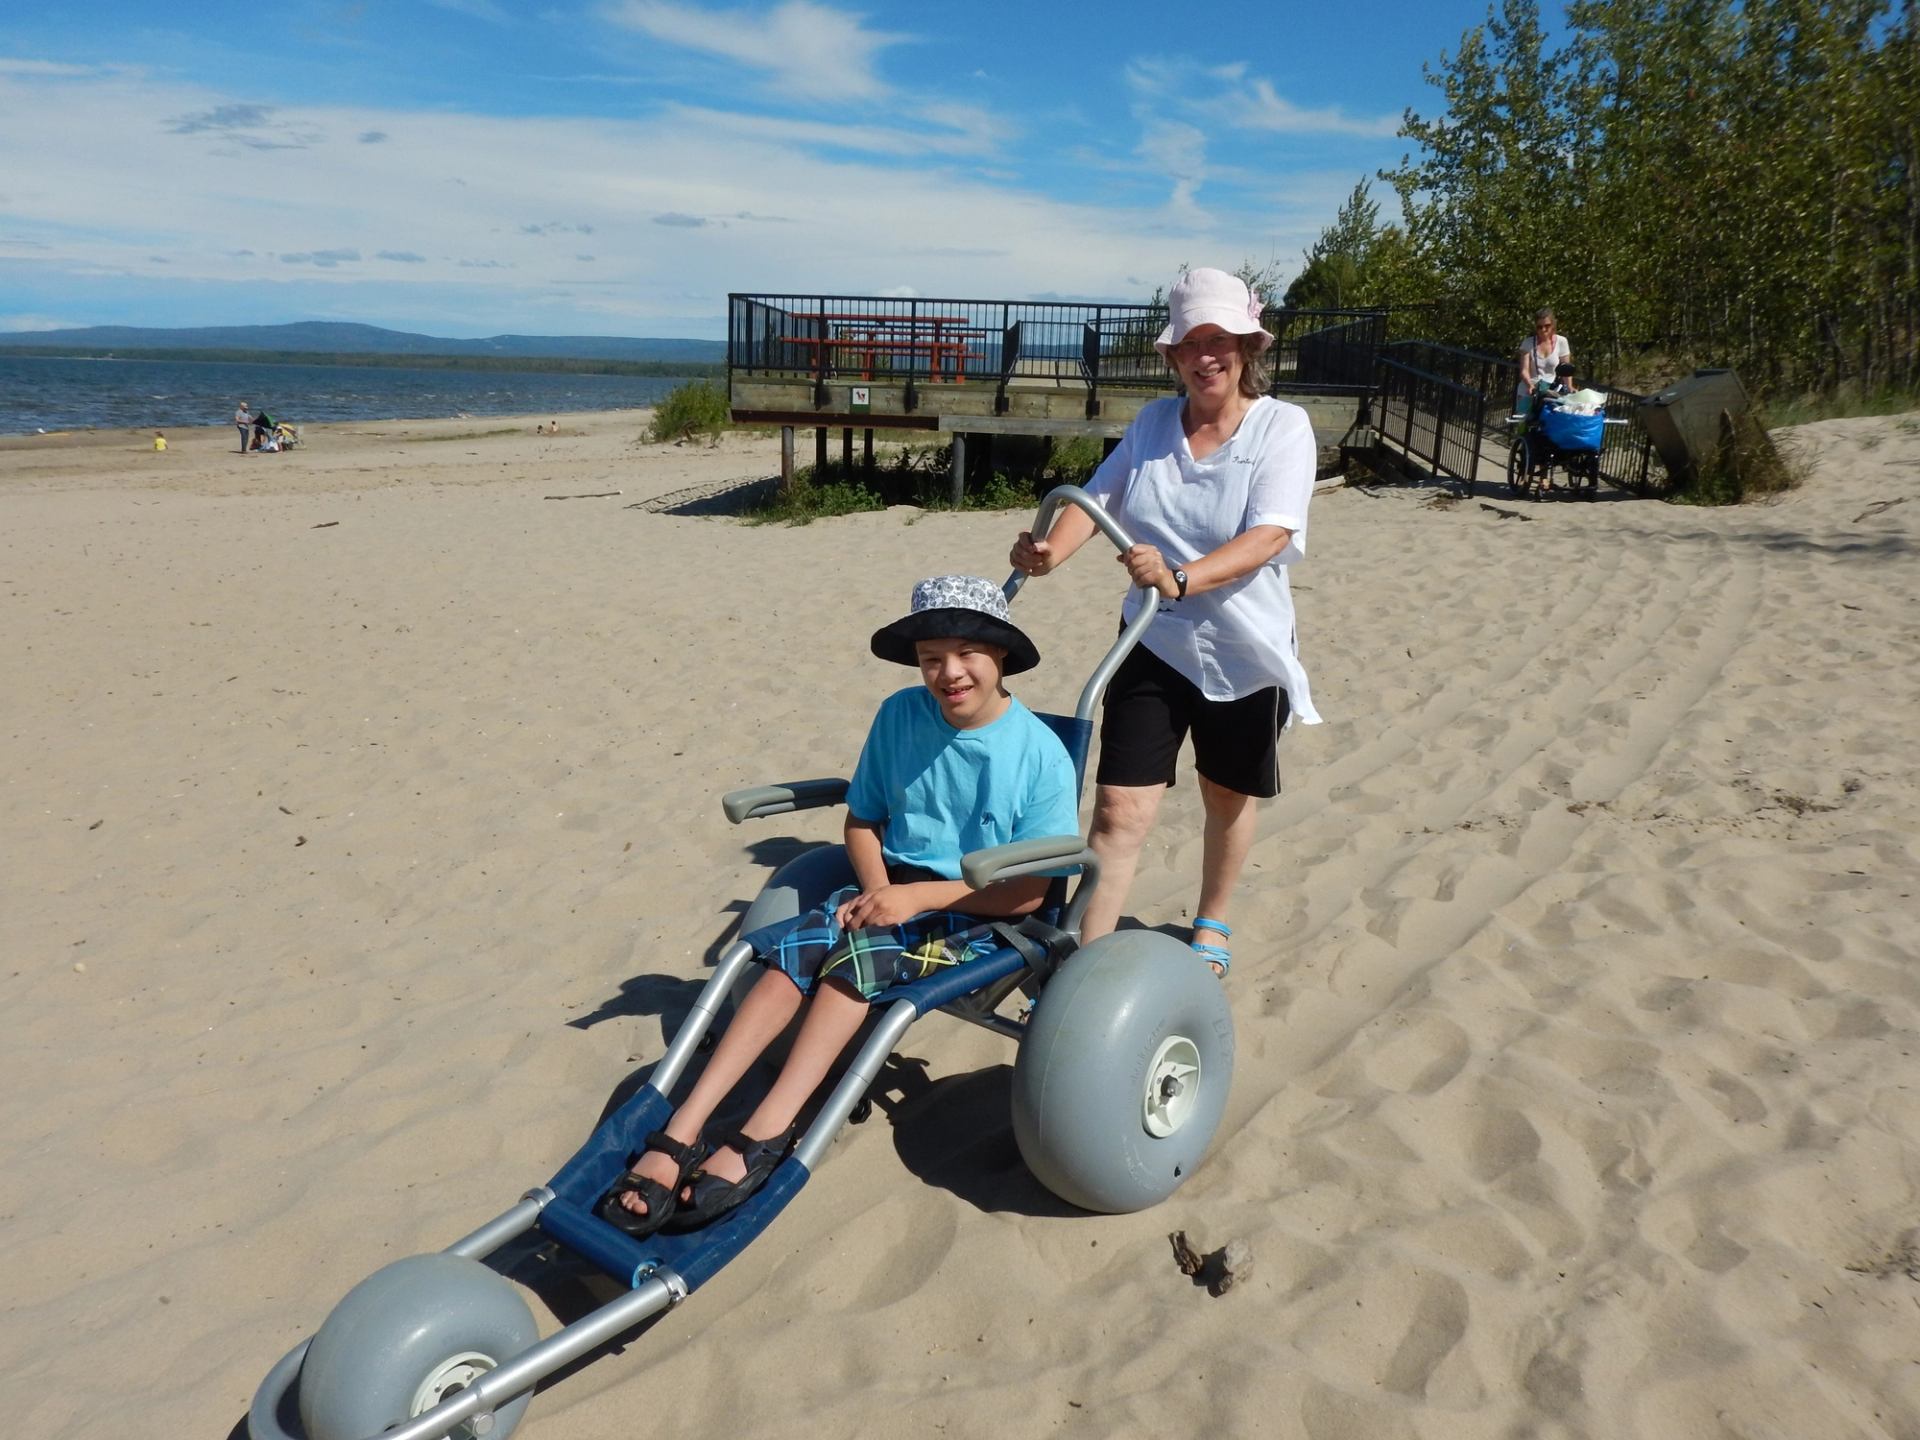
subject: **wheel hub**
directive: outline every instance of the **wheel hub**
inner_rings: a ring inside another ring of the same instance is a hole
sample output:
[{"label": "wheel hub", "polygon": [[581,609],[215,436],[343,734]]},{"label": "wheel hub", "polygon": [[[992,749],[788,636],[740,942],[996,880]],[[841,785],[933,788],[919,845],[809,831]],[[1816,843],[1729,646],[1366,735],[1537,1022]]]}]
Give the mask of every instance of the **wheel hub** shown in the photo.
[{"label": "wheel hub", "polygon": [[1186,1036],[1170,1035],[1161,1042],[1147,1070],[1143,1098],[1142,1123],[1147,1132],[1157,1138],[1164,1138],[1177,1132],[1193,1112],[1201,1093],[1201,1061],[1198,1047]]},{"label": "wheel hub", "polygon": [[[454,1394],[468,1388],[498,1364],[490,1355],[469,1351],[444,1359],[423,1379],[414,1396],[410,1417],[420,1415]],[[465,1422],[451,1433],[450,1440],[472,1440],[492,1429],[492,1416],[488,1415]]]}]

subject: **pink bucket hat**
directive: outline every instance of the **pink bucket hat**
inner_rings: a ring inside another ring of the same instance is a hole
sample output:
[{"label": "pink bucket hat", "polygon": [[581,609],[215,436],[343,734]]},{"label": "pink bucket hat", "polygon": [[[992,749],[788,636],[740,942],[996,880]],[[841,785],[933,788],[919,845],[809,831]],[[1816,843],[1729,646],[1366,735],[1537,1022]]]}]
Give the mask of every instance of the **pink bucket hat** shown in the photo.
[{"label": "pink bucket hat", "polygon": [[1216,269],[1202,268],[1189,271],[1174,286],[1168,298],[1169,323],[1155,342],[1155,348],[1171,362],[1171,349],[1196,328],[1209,323],[1235,335],[1259,335],[1262,352],[1271,346],[1274,337],[1260,325],[1262,305],[1260,298],[1251,294],[1246,284],[1236,276]]}]

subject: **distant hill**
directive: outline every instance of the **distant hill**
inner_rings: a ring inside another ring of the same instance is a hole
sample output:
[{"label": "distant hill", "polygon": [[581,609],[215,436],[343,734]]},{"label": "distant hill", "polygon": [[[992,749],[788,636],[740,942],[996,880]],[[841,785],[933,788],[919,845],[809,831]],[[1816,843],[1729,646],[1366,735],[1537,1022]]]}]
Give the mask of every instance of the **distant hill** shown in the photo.
[{"label": "distant hill", "polygon": [[725,360],[725,342],[713,340],[598,336],[539,336],[501,335],[479,339],[457,339],[402,332],[365,324],[309,321],[278,325],[175,328],[99,326],[0,335],[0,344],[9,350],[30,347],[125,351],[160,350],[210,350],[346,354],[464,356],[498,358],[542,358],[716,364]]}]

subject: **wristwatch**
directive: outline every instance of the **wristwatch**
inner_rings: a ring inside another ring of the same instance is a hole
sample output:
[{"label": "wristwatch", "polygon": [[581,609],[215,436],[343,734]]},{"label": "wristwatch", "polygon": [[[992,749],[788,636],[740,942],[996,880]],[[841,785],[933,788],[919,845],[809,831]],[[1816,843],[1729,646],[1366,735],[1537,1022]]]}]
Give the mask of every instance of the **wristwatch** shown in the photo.
[{"label": "wristwatch", "polygon": [[1174,569],[1172,573],[1177,589],[1177,600],[1186,598],[1189,582],[1189,578],[1185,569]]}]

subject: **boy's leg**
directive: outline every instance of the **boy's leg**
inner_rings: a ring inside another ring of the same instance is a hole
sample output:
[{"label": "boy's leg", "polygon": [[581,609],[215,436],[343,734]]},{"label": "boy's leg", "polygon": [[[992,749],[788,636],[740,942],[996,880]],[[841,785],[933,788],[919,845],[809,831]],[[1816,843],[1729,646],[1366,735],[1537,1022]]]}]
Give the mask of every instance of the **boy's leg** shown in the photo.
[{"label": "boy's leg", "polygon": [[[771,1089],[740,1128],[750,1140],[773,1139],[791,1126],[870,1011],[867,1001],[843,981],[828,978],[817,985],[788,1059]],[[702,1166],[706,1173],[737,1183],[746,1173],[740,1153],[728,1147],[720,1149]]]},{"label": "boy's leg", "polygon": [[1163,784],[1135,786],[1101,784],[1096,787],[1095,805],[1088,842],[1101,861],[1100,881],[1091,898],[1081,926],[1083,944],[1113,931],[1133,881],[1142,844],[1153,824],[1167,787]]},{"label": "boy's leg", "polygon": [[[692,1143],[738,1081],[785,1027],[803,1001],[799,990],[790,978],[781,972],[769,970],[753,986],[721,1037],[714,1052],[686,1100],[663,1127],[666,1134],[686,1145]],[[635,1163],[631,1172],[671,1187],[678,1178],[678,1168],[668,1156],[650,1150]],[[635,1214],[646,1214],[646,1204],[636,1194],[623,1195],[620,1203]]]}]

